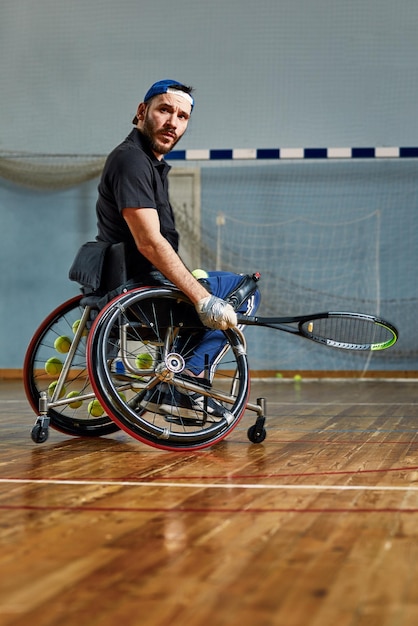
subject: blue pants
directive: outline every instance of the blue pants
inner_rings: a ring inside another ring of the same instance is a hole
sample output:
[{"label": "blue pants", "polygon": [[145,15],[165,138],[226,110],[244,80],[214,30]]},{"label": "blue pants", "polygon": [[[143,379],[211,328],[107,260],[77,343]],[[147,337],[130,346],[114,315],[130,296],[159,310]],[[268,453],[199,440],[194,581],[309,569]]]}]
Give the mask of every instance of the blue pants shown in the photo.
[{"label": "blue pants", "polygon": [[[193,355],[187,362],[187,369],[197,376],[205,369],[205,365],[208,365],[210,371],[214,368],[216,362],[227,342],[224,333],[218,330],[208,330],[204,335],[203,339],[195,349]],[[208,272],[209,276],[208,282],[211,288],[212,294],[224,299],[239,283],[242,279],[242,275],[228,272],[214,271]],[[260,294],[257,289],[241,306],[237,312],[247,315],[253,315],[256,311],[260,302]]]}]

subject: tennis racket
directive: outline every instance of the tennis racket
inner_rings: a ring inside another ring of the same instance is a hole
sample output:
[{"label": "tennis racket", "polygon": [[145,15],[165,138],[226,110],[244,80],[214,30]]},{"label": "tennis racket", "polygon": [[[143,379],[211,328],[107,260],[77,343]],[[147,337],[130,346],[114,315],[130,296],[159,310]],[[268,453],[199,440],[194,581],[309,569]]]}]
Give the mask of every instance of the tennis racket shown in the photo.
[{"label": "tennis racket", "polygon": [[239,324],[262,326],[300,335],[303,337],[330,347],[348,350],[367,351],[378,351],[386,349],[394,345],[398,338],[398,331],[392,324],[380,318],[365,314],[348,312],[324,312],[310,315],[295,317],[270,318],[253,316],[237,315]]}]

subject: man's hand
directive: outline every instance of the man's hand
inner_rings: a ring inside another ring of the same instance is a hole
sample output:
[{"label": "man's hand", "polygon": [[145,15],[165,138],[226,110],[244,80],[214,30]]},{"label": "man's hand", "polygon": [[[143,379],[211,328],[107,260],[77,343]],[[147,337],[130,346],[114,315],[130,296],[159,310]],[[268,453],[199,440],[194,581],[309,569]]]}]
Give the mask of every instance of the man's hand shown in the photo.
[{"label": "man's hand", "polygon": [[201,321],[204,325],[210,328],[224,330],[231,328],[237,325],[237,316],[232,306],[220,298],[209,294],[208,296],[198,301],[195,306]]}]

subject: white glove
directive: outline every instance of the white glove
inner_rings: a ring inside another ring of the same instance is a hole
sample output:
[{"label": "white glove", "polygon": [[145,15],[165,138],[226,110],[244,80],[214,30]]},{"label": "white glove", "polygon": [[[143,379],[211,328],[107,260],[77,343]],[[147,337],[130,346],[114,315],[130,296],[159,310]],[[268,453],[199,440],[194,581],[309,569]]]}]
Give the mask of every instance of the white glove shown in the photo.
[{"label": "white glove", "polygon": [[202,323],[209,328],[224,330],[233,327],[237,325],[237,316],[232,306],[220,298],[213,295],[209,295],[198,301],[195,307]]}]

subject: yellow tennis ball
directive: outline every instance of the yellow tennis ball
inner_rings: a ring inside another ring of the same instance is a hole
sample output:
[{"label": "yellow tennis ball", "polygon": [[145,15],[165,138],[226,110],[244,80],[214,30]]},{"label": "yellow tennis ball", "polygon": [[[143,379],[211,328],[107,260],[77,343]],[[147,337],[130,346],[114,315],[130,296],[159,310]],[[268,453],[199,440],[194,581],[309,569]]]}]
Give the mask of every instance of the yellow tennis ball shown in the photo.
[{"label": "yellow tennis ball", "polygon": [[142,370],[151,368],[153,364],[153,360],[152,356],[148,353],[141,353],[137,355],[135,360],[135,364],[137,368]]},{"label": "yellow tennis ball", "polygon": [[[76,319],[72,325],[72,330],[75,335],[77,331],[80,323],[81,321],[80,319]],[[86,328],[83,329],[82,336],[84,337],[88,335],[88,329]]]},{"label": "yellow tennis ball", "polygon": [[294,374],[294,381],[296,382],[300,382],[302,380],[302,376],[300,374],[296,374],[295,376]]},{"label": "yellow tennis ball", "polygon": [[63,365],[60,359],[56,357],[50,357],[46,362],[44,367],[47,374],[51,376],[57,376],[61,373]]},{"label": "yellow tennis ball", "polygon": [[104,409],[96,398],[89,403],[88,408],[88,413],[94,417],[99,417],[103,415],[104,413]]},{"label": "yellow tennis ball", "polygon": [[59,336],[54,342],[54,348],[60,353],[66,353],[69,351],[71,344],[71,340],[66,336]]},{"label": "yellow tennis ball", "polygon": [[208,278],[209,276],[209,274],[204,270],[199,268],[192,271],[193,276],[197,279]]},{"label": "yellow tennis ball", "polygon": [[[48,387],[48,395],[52,398],[54,394],[56,386],[57,386],[58,382],[59,381],[53,381]],[[65,396],[66,390],[65,386],[63,386],[59,395],[59,398],[63,398]]]},{"label": "yellow tennis ball", "polygon": [[[76,400],[74,401],[69,403],[68,406],[73,409],[77,409],[81,407],[83,403],[82,400]],[[69,393],[65,396],[69,399],[78,397],[81,394],[77,391],[73,391]]]}]

